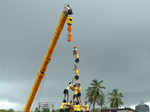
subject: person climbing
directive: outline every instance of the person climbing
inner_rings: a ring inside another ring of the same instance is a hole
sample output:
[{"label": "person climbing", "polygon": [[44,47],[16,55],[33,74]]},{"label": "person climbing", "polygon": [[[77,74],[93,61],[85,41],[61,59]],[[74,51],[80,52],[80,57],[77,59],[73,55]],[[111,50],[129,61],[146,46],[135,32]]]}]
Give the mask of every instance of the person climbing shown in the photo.
[{"label": "person climbing", "polygon": [[65,110],[66,100],[63,100],[60,107],[60,112],[65,112]]},{"label": "person climbing", "polygon": [[84,111],[87,112],[89,112],[89,107],[87,103],[87,101],[85,101],[85,103],[83,107],[84,107]]},{"label": "person climbing", "polygon": [[78,100],[80,104],[82,104],[81,99],[81,93],[82,89],[80,85],[80,83],[78,83]]},{"label": "person climbing", "polygon": [[78,101],[78,85],[77,84],[79,83],[75,83],[72,89],[73,91],[73,103],[79,102]]},{"label": "person climbing", "polygon": [[79,81],[74,78],[73,82],[74,80],[74,84],[77,84],[78,82]]},{"label": "person climbing", "polygon": [[79,53],[78,53],[76,45],[74,45],[73,48],[73,56],[75,59],[75,63],[79,63]]},{"label": "person climbing", "polygon": [[[68,103],[69,99],[69,89],[73,88],[72,87],[72,82],[69,82],[69,83],[66,89],[64,89],[64,98]],[[66,99],[67,96],[67,101]]]},{"label": "person climbing", "polygon": [[68,30],[67,35],[67,41],[70,42],[72,41],[72,34],[71,36],[72,28],[72,16],[68,16],[67,19],[67,32]]},{"label": "person climbing", "polygon": [[77,81],[79,78],[79,72],[76,62],[74,65],[74,71],[75,75],[74,77]]},{"label": "person climbing", "polygon": [[73,102],[79,102],[77,103],[82,104],[81,99],[81,92],[82,90],[80,86],[80,83],[76,82],[73,87],[72,89],[74,94],[73,97]]}]

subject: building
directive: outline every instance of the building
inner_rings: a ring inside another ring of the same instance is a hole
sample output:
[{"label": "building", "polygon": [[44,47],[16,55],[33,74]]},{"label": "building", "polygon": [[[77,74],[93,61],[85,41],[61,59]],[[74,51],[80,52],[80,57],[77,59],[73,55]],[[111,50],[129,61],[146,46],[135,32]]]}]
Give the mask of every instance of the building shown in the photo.
[{"label": "building", "polygon": [[50,108],[48,107],[50,107],[48,103],[49,102],[39,102],[38,105],[38,109],[41,111],[45,110],[46,108],[47,112],[49,112]]},{"label": "building", "polygon": [[100,112],[136,112],[136,111],[130,108],[124,108],[120,109],[104,109]]},{"label": "building", "polygon": [[135,110],[138,112],[149,112],[149,106],[143,103],[144,104],[140,104],[135,107]]}]

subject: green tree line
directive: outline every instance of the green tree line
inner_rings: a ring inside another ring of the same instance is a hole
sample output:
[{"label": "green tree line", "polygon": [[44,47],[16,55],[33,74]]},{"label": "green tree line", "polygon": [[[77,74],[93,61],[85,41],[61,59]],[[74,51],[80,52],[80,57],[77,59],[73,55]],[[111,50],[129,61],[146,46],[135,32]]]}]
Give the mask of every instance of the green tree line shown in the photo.
[{"label": "green tree line", "polygon": [[4,109],[0,109],[0,112],[14,112],[14,110],[12,109],[7,109],[9,110]]},{"label": "green tree line", "polygon": [[[89,103],[89,107],[90,109],[92,105],[92,109],[91,110],[95,111],[95,107],[96,105],[100,106],[100,110],[101,109],[104,107],[106,99],[106,93],[105,95],[104,91],[106,88],[107,87],[103,86],[103,80],[97,81],[99,80],[94,79],[90,84],[91,85],[87,88],[86,92],[86,96],[87,100]],[[118,89],[113,89],[112,91],[108,93],[108,97],[109,105],[110,108],[119,108],[122,104],[123,106],[123,99],[122,101],[123,95],[123,94],[121,91],[120,93]]]},{"label": "green tree line", "polygon": [[[94,112],[100,112],[99,109],[103,109],[104,108],[106,103],[106,99],[108,99],[108,103],[109,107],[107,108],[116,108],[116,109],[120,107],[122,104],[123,106],[123,99],[122,101],[123,95],[123,94],[121,91],[120,93],[118,89],[114,89],[110,92],[109,92],[107,96],[104,92],[104,91],[106,88],[107,87],[103,86],[103,80],[99,80],[101,81],[95,79],[93,80],[92,81],[89,86],[86,90],[86,100],[88,101],[90,110],[92,110]],[[41,112],[50,112],[48,111],[50,110],[46,109]],[[36,107],[35,112],[39,112],[38,107],[37,109]],[[56,109],[58,110],[54,110],[57,112],[59,112],[59,109]],[[98,106],[99,106],[99,108],[95,108]]]},{"label": "green tree line", "polygon": [[[122,104],[123,106],[123,99],[122,101],[123,95],[124,94],[117,89],[114,89],[110,92],[109,92],[107,96],[104,92],[104,91],[106,88],[107,87],[103,86],[103,80],[99,80],[101,81],[95,79],[93,80],[92,81],[89,86],[86,90],[86,100],[88,101],[90,110],[94,111],[95,112],[97,111],[96,106],[99,106],[101,110],[102,109],[107,105],[105,105],[106,103],[106,99],[108,99],[108,103],[110,108],[119,108]],[[9,110],[1,109],[0,108],[0,112],[16,112],[12,109],[7,109]],[[44,109],[43,112],[50,112],[50,110],[48,109]],[[34,112],[39,112],[38,108],[36,108]]]}]

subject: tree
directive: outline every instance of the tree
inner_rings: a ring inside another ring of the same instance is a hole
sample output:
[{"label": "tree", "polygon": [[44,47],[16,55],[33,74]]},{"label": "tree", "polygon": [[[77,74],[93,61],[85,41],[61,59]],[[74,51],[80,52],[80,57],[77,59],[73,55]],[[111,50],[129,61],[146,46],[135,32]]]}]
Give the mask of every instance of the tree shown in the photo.
[{"label": "tree", "polygon": [[101,90],[106,88],[103,86],[102,87],[103,80],[99,81],[95,79],[91,81],[93,82],[90,84],[90,88],[89,86],[86,93],[86,97],[87,97],[89,104],[90,102],[90,107],[92,104],[93,108],[93,112],[95,110],[95,106],[98,101],[97,99],[100,98],[101,94],[104,92]]},{"label": "tree", "polygon": [[0,112],[16,112],[12,109],[7,109],[9,110],[4,109],[0,109]]},{"label": "tree", "polygon": [[41,112],[50,112],[49,108],[43,108],[43,111]]},{"label": "tree", "polygon": [[12,109],[7,110],[10,112],[16,112]]},{"label": "tree", "polygon": [[40,111],[38,107],[36,107],[34,112],[40,112]]},{"label": "tree", "polygon": [[103,92],[101,92],[101,93],[98,97],[96,101],[98,105],[100,105],[101,110],[102,109],[105,102],[105,96]]},{"label": "tree", "polygon": [[91,108],[91,106],[93,103],[93,93],[92,95],[93,89],[90,87],[89,86],[86,92],[86,97],[88,102],[90,103],[89,108]]},{"label": "tree", "polygon": [[117,108],[121,106],[122,104],[123,106],[123,100],[122,102],[123,94],[124,93],[118,92],[118,89],[113,89],[111,93],[109,93],[109,97],[110,107],[115,108]]}]

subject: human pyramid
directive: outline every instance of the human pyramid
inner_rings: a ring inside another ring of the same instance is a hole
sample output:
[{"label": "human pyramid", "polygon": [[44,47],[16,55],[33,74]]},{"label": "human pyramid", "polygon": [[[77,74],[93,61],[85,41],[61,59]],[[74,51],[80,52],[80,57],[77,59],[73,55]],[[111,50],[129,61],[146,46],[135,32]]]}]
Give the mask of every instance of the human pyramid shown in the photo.
[{"label": "human pyramid", "polygon": [[[89,108],[86,100],[84,106],[82,106],[81,97],[81,91],[82,91],[80,83],[78,82],[79,78],[79,72],[78,68],[80,59],[79,58],[79,53],[77,48],[75,44],[73,47],[73,51],[74,65],[74,70],[73,68],[74,75],[73,80],[69,82],[69,83],[66,88],[65,87],[63,94],[64,92],[64,98],[61,104],[60,108],[60,112],[83,112],[83,108],[85,112],[89,112]],[[73,92],[73,96],[72,100],[69,100],[69,90],[72,90]]]}]

